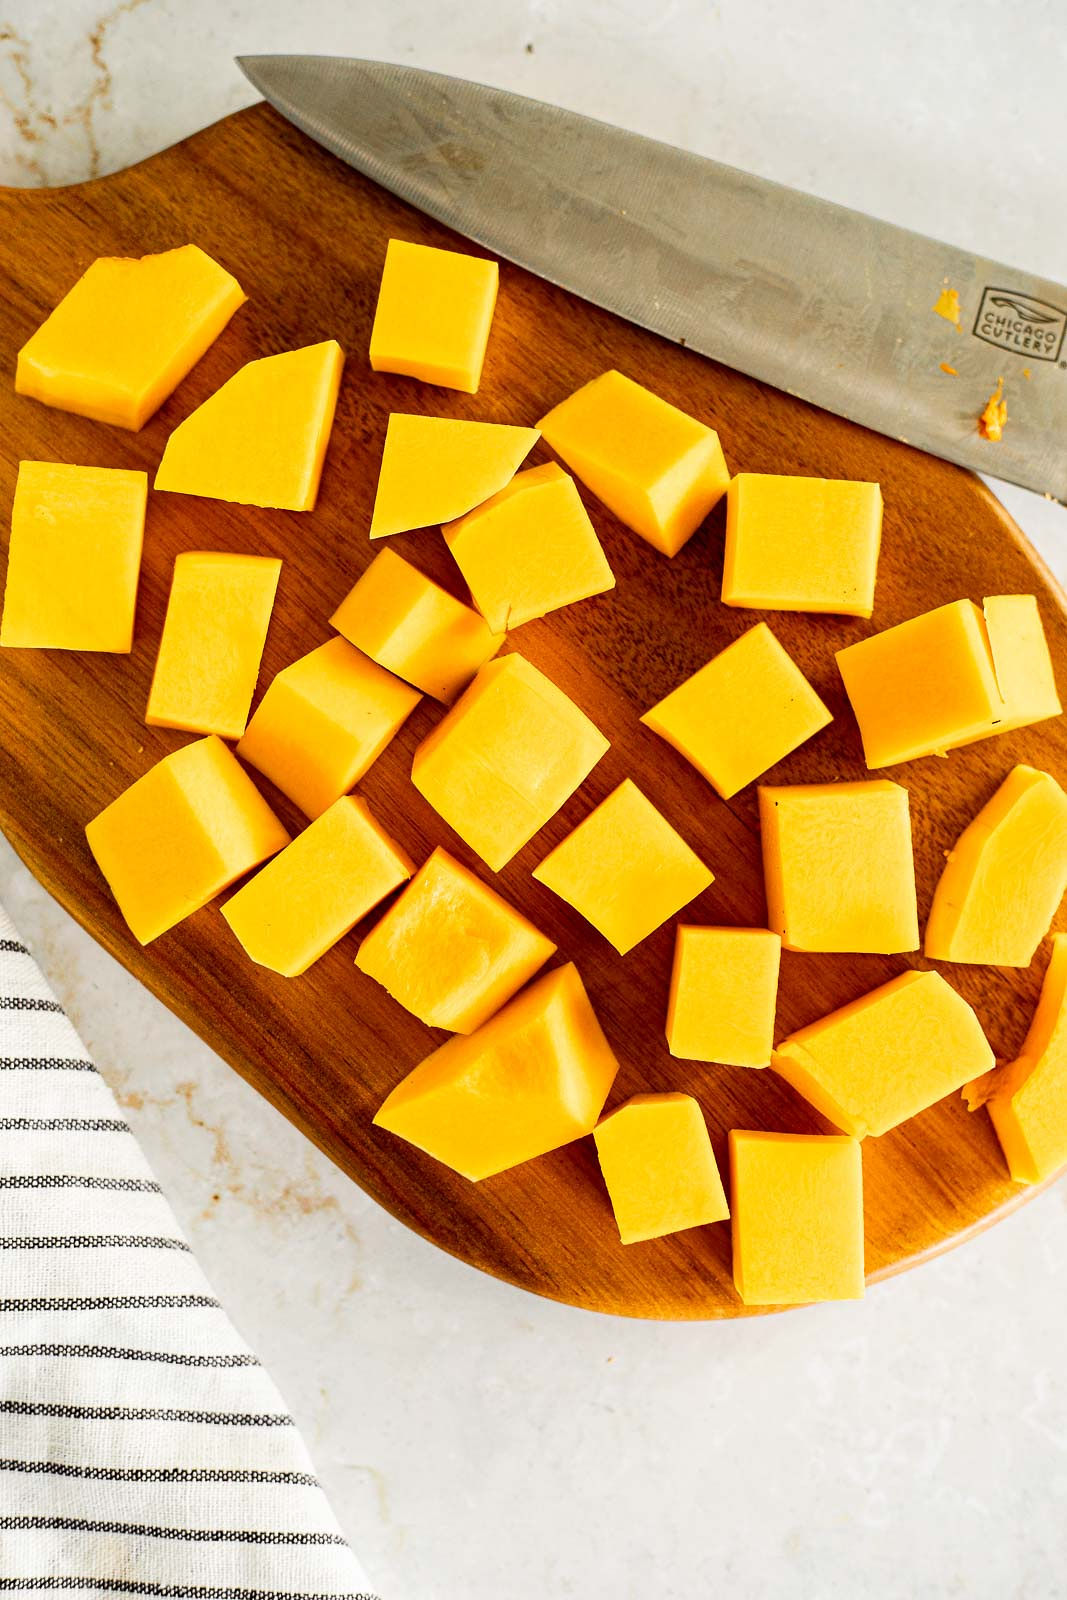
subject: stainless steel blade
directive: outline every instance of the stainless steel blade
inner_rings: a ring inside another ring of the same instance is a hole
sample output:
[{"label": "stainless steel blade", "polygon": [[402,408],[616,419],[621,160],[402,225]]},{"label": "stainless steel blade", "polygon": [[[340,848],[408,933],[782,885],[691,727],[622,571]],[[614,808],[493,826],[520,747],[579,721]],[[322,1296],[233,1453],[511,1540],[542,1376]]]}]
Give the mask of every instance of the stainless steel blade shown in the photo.
[{"label": "stainless steel blade", "polygon": [[[247,77],[285,117],[372,179],[490,250],[644,327],[831,411],[937,455],[1067,502],[1067,288],[657,141],[515,94],[423,71],[377,62],[311,56],[240,57]],[[1004,381],[1010,420],[999,443],[982,438],[976,420],[1000,376]],[[932,310],[943,286],[957,290],[961,313],[959,329]]]}]

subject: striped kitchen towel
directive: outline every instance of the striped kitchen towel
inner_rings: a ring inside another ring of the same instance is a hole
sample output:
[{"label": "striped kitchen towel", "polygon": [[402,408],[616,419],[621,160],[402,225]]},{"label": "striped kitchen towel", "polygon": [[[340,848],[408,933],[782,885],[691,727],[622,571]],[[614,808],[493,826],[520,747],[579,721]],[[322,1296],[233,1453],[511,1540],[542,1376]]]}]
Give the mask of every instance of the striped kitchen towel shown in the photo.
[{"label": "striped kitchen towel", "polygon": [[214,1298],[116,1103],[4,911],[0,907],[0,1591],[230,1600],[373,1600],[315,1476],[306,1449],[273,1384]]}]

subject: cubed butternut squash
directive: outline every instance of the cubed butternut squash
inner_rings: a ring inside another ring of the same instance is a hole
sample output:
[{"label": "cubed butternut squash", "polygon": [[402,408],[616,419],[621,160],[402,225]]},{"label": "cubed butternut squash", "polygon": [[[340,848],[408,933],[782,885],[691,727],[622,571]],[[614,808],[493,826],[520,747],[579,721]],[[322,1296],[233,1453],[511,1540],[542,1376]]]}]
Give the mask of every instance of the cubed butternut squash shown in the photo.
[{"label": "cubed butternut squash", "polygon": [[465,420],[396,413],[389,418],[369,533],[373,540],[413,529],[448,523],[466,514],[505,486],[539,438],[538,429]]},{"label": "cubed butternut squash", "polygon": [[726,492],[730,477],[716,431],[616,370],[608,370],[556,405],[538,424],[545,439],[574,473],[622,522],[664,554],[675,556]]},{"label": "cubed butternut squash", "polygon": [[779,1044],[772,1057],[771,1067],[835,1126],[856,1138],[882,1135],[992,1068],[994,1058],[977,1016],[967,1002],[935,971],[909,971],[796,1032]]},{"label": "cubed butternut squash", "polygon": [[375,1124],[401,1137],[474,1182],[485,1179],[593,1132],[617,1071],[617,1061],[603,1033],[575,966],[568,964],[541,977],[473,1034],[453,1037],[409,1073],[385,1100],[374,1117]]},{"label": "cubed butternut squash", "polygon": [[728,1219],[729,1209],[700,1104],[687,1093],[637,1094],[601,1119],[593,1133],[598,1155],[622,1244],[630,1244],[662,1237],[678,1231]]},{"label": "cubed butternut squash", "polygon": [[355,966],[382,985],[394,999],[428,1025],[468,1035],[485,1022],[521,988],[555,952],[556,946],[504,899],[440,847],[417,872],[411,882],[359,945]]},{"label": "cubed butternut squash", "polygon": [[93,262],[18,353],[15,390],[51,406],[135,431],[140,429],[216,339],[246,297],[237,281],[201,249],[192,244],[138,259],[102,257]]},{"label": "cubed butternut squash", "polygon": [[155,764],[96,816],[85,828],[88,845],[133,935],[144,945],[179,923],[288,843],[289,835],[226,745],[213,735],[181,747]]},{"label": "cubed butternut squash", "polygon": [[154,489],[268,508],[307,511],[315,506],[334,415],[344,357],[340,346],[332,340],[250,361],[185,419],[169,436],[155,479]]},{"label": "cubed butternut squash", "polygon": [[727,496],[727,523],[722,598],[725,605],[870,617],[873,609],[882,522],[882,496],[878,483],[740,472],[732,479]]},{"label": "cubed butternut squash", "polygon": [[925,953],[930,959],[1008,967],[1028,967],[1054,916],[1067,886],[1067,795],[1051,775],[1021,764],[1012,771],[964,831],[950,852],[934,895],[925,935]]},{"label": "cubed butternut squash", "polygon": [[849,1137],[733,1130],[729,1137],[734,1283],[742,1302],[749,1306],[784,1305],[864,1297],[864,1230],[862,1163],[859,1142]]},{"label": "cubed butternut squash", "polygon": [[0,635],[0,646],[128,653],[132,647],[147,498],[147,478],[144,472],[23,460],[19,468],[12,511],[7,575]]},{"label": "cubed butternut squash", "polygon": [[771,1063],[781,945],[780,936],[766,929],[680,925],[677,930],[667,1015],[666,1036],[671,1054],[684,1059],[761,1069]]},{"label": "cubed butternut squash", "polygon": [[389,239],[370,341],[369,357],[372,370],[414,377],[426,382],[472,393],[478,390],[497,294],[499,273],[497,262],[398,239]]},{"label": "cubed butternut squash", "polygon": [[1067,933],[1053,936],[1051,958],[1044,977],[1040,998],[1019,1057],[991,1075],[991,1092],[986,1103],[1014,1182],[1031,1184],[1043,1182],[1067,1163]]}]

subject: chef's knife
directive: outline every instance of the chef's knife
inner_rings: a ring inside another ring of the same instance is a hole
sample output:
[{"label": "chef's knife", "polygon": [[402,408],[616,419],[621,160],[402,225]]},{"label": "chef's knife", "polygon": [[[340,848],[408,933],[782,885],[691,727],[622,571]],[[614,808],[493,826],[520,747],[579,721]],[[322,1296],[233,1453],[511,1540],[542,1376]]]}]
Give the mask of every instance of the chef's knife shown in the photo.
[{"label": "chef's knife", "polygon": [[[649,138],[512,93],[408,67],[351,59],[309,56],[255,56],[238,62],[254,86],[289,120],[370,178],[492,251],[632,321],[796,396],[944,458],[1067,501],[1067,288]],[[1002,377],[1010,416],[999,443],[982,437],[977,418]],[[933,311],[944,289],[958,295],[959,325]]]}]

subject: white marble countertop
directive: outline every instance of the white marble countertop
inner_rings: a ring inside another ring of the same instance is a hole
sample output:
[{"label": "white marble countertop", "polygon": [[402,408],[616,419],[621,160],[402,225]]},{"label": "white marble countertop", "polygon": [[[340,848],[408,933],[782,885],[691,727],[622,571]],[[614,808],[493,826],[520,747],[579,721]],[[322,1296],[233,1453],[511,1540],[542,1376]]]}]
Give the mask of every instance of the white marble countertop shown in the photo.
[{"label": "white marble countertop", "polygon": [[[462,1266],[403,1229],[363,1195],[71,923],[0,843],[0,891],[128,1112],[217,1290],[280,1383],[369,1574],[391,1600],[614,1600],[854,1596],[1042,1600],[1067,1595],[1067,1187],[1062,1183],[968,1247],[873,1290],[866,1301],[745,1323],[685,1326],[627,1323],[541,1302]],[[939,0],[939,4],[797,0],[474,0],[448,9],[429,1],[131,0],[9,0],[0,10],[0,183],[70,182],[150,153],[252,98],[230,58],[240,51],[315,50],[402,60],[501,84],[618,121],[1067,281],[1063,130],[1067,35],[1059,0]],[[1017,491],[1002,496],[1061,577],[1067,574],[1067,513]]]}]

